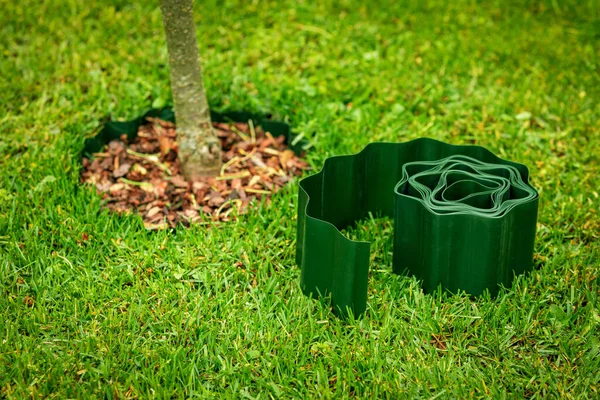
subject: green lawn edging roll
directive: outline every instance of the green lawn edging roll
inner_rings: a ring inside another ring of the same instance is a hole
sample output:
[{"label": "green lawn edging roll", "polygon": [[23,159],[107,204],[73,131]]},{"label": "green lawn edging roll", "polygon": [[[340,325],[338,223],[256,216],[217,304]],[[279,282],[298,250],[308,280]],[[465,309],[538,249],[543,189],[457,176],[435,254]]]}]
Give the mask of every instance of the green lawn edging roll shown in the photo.
[{"label": "green lawn edging roll", "polygon": [[296,260],[301,269],[301,288],[306,295],[330,295],[335,311],[343,315],[350,311],[355,315],[361,315],[366,309],[370,243],[349,240],[340,231],[371,213],[394,218],[394,245],[393,272],[414,274],[421,282],[425,292],[433,292],[438,286],[453,292],[461,290],[476,296],[487,290],[494,296],[500,285],[510,286],[514,276],[530,270],[532,266],[539,194],[529,183],[529,171],[524,165],[501,159],[481,146],[455,146],[425,137],[404,143],[370,143],[358,154],[327,158],[321,172],[301,180],[299,192]]}]

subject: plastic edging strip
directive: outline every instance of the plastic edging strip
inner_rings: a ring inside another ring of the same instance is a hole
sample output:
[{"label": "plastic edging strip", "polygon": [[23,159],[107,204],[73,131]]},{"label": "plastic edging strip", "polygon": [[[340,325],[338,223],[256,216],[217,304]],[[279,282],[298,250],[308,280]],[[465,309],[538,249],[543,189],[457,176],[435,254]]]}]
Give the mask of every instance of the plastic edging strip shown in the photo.
[{"label": "plastic edging strip", "polygon": [[394,218],[394,243],[393,272],[414,274],[421,282],[425,292],[432,292],[439,286],[452,292],[461,290],[476,296],[488,290],[492,296],[496,295],[500,285],[510,287],[514,276],[530,270],[532,265],[538,206],[538,193],[529,183],[529,171],[524,165],[500,159],[488,150],[479,146],[455,146],[425,137],[404,143],[370,143],[358,154],[327,158],[321,172],[301,180],[299,193],[296,260],[301,269],[301,288],[306,295],[330,295],[335,311],[342,315],[361,315],[366,309],[370,243],[349,240],[340,231],[371,213]]},{"label": "plastic edging strip", "polygon": [[[84,144],[83,155],[88,156],[94,153],[101,151],[104,145],[114,139],[118,139],[124,134],[128,136],[129,140],[133,140],[137,135],[138,127],[145,123],[147,117],[159,118],[167,121],[174,122],[175,118],[174,113],[171,108],[164,108],[162,109],[152,109],[141,116],[135,119],[127,121],[110,121],[104,124],[102,128],[98,134],[91,138],[86,139]],[[211,118],[213,122],[240,122],[247,123],[251,119],[255,126],[261,126],[265,132],[269,132],[275,137],[284,135],[289,148],[293,150],[299,156],[302,151],[302,146],[306,143],[302,141],[292,144],[291,137],[292,132],[288,124],[282,122],[274,121],[262,115],[242,111],[220,112],[215,112],[211,110]]]}]

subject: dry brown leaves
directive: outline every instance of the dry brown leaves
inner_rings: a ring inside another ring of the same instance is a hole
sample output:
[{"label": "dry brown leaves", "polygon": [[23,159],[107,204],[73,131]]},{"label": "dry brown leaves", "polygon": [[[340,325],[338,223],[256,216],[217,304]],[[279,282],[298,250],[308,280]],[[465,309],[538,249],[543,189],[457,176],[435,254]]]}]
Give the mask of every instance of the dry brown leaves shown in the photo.
[{"label": "dry brown leaves", "polygon": [[271,195],[275,193],[292,178],[308,168],[308,164],[293,153],[285,144],[285,136],[275,137],[250,123],[213,123],[223,149],[223,167],[219,176],[188,182],[183,178],[177,154],[178,150],[174,123],[148,117],[148,123],[139,127],[137,139],[130,143],[126,143],[126,137],[111,141],[102,152],[94,154],[92,159],[83,158],[82,182],[93,184],[106,200],[105,207],[119,213],[137,212],[142,215],[146,227],[150,229],[173,227],[180,223],[185,225],[205,219],[202,215],[214,220],[228,221],[235,209],[239,215],[246,212],[251,201],[265,197],[268,204]]}]

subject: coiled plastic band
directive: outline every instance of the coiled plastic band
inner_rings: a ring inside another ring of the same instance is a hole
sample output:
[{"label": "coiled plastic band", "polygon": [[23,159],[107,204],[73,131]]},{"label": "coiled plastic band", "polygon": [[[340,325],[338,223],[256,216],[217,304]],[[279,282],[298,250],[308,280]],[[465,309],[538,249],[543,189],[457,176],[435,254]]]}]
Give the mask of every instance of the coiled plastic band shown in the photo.
[{"label": "coiled plastic band", "polygon": [[335,310],[343,315],[352,312],[355,316],[363,313],[366,308],[370,243],[349,240],[340,231],[371,213],[395,218],[393,272],[414,274],[421,282],[425,292],[431,292],[440,286],[452,292],[461,290],[477,296],[487,290],[495,296],[500,285],[510,286],[514,276],[531,269],[538,207],[538,193],[529,183],[529,171],[524,165],[500,159],[482,146],[455,146],[431,139],[423,138],[404,143],[372,143],[356,155],[330,157],[320,172],[300,181],[298,212],[297,262],[301,267],[301,287],[306,295],[330,295]]}]

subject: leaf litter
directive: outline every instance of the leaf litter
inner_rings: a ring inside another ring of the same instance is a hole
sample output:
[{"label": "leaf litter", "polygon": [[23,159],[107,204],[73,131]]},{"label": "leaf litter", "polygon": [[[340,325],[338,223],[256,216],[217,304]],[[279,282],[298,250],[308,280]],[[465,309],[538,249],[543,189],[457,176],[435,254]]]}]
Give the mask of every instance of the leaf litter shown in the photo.
[{"label": "leaf litter", "polygon": [[104,207],[120,214],[136,212],[142,216],[146,229],[159,229],[209,220],[228,221],[248,211],[253,201],[264,199],[268,204],[272,195],[276,193],[293,178],[309,168],[308,164],[287,147],[284,136],[273,137],[269,132],[264,132],[260,126],[254,127],[253,123],[212,123],[222,146],[222,169],[217,177],[204,177],[190,183],[184,179],[178,157],[178,147],[174,123],[149,117],[146,124],[139,127],[137,137],[129,143],[125,135],[108,143],[101,152],[93,154],[91,159],[83,158],[82,182],[93,185],[104,198]]}]

